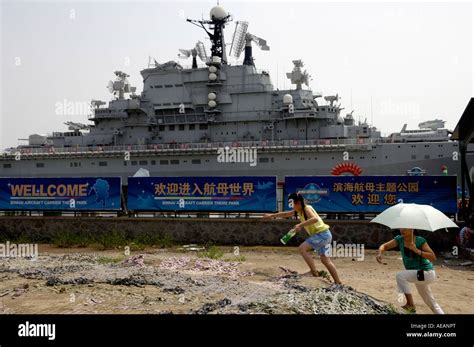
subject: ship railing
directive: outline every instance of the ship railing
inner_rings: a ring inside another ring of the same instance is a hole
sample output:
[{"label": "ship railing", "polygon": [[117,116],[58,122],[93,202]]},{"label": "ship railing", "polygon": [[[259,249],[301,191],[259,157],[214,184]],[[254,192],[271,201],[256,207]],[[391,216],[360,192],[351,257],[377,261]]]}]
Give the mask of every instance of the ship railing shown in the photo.
[{"label": "ship railing", "polygon": [[378,139],[364,138],[357,139],[325,139],[303,140],[270,140],[248,141],[219,142],[207,143],[173,143],[159,144],[137,145],[103,146],[90,146],[84,147],[80,146],[68,147],[42,147],[36,148],[32,147],[14,148],[1,154],[6,155],[14,155],[18,153],[28,155],[50,155],[69,154],[116,153],[144,151],[162,151],[169,150],[173,151],[188,150],[215,150],[226,147],[233,148],[259,148],[263,149],[268,148],[342,148],[346,146],[366,146],[369,144],[376,143]]}]

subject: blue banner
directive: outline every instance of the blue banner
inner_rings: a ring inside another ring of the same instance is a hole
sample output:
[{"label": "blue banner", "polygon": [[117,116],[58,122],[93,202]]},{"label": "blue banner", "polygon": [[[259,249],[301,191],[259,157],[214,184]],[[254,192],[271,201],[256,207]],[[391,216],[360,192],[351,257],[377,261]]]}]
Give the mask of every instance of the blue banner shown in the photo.
[{"label": "blue banner", "polygon": [[[319,212],[378,213],[399,202],[431,205],[445,213],[457,213],[456,184],[456,176],[285,176],[285,196],[295,191],[300,192],[308,202]],[[290,209],[285,198],[285,209]]]},{"label": "blue banner", "polygon": [[265,212],[276,211],[276,176],[250,176],[232,177],[222,176],[188,177],[180,176],[178,177],[129,177],[128,182],[128,200],[127,205],[129,210],[140,211],[206,211],[229,212]]},{"label": "blue banner", "polygon": [[0,210],[121,210],[121,177],[81,177],[79,178],[0,178]]}]

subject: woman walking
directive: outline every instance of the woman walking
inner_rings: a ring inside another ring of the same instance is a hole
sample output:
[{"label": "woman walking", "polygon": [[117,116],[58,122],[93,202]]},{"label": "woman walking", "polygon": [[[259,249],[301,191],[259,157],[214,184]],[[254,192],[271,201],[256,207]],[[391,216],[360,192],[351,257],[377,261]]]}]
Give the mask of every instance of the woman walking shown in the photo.
[{"label": "woman walking", "polygon": [[300,221],[294,228],[296,232],[304,228],[309,236],[299,247],[299,251],[305,261],[311,270],[306,274],[318,277],[318,272],[315,263],[311,253],[312,249],[319,254],[321,261],[329,271],[336,284],[342,284],[340,280],[335,266],[329,256],[330,244],[332,240],[332,235],[327,224],[325,224],[311,205],[306,205],[303,196],[298,193],[291,193],[288,198],[289,206],[294,209],[291,211],[287,211],[271,214],[264,215],[263,218],[274,218],[281,217],[288,218],[294,215],[298,217]]},{"label": "woman walking", "polygon": [[398,246],[402,255],[405,271],[397,272],[396,279],[399,292],[405,295],[407,303],[401,307],[410,312],[416,312],[415,306],[411,292],[410,283],[414,283],[421,297],[428,307],[435,313],[440,314],[445,314],[436,301],[431,291],[430,285],[435,280],[436,276],[432,262],[436,260],[436,256],[424,238],[419,236],[414,236],[414,229],[401,229],[401,234],[390,241],[380,246],[376,258],[379,263],[382,263],[382,257],[384,252]]}]

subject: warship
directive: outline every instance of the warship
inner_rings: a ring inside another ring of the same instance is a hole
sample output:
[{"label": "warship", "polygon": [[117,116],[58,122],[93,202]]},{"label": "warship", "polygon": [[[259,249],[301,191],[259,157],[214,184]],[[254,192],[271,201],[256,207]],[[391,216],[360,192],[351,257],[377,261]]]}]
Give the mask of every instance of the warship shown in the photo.
[{"label": "warship", "polygon": [[[310,77],[301,59],[294,59],[294,69],[286,74],[293,87],[286,90],[275,89],[268,72],[255,68],[253,47],[267,52],[270,48],[265,40],[251,33],[247,21],[235,21],[231,45],[225,43],[224,30],[234,19],[219,5],[211,8],[209,19],[186,21],[205,30],[212,46],[209,53],[203,42],[198,41],[192,49],[180,49],[179,58],[192,58],[192,66],[185,68],[175,60],[161,63],[155,61],[142,71],[143,90],[139,95],[131,85],[125,72],[115,70],[115,80],[109,82],[108,88],[114,98],[110,101],[92,100],[89,124],[67,122],[68,131],[43,135],[33,134],[28,137],[28,143],[4,150],[0,157],[0,177],[41,177],[120,176],[125,186],[129,178],[142,168],[153,176],[276,175],[281,184],[286,175],[425,175],[458,174],[461,165],[457,159],[458,142],[450,140],[450,133],[439,119],[420,124],[420,130],[406,130],[406,124],[400,132],[386,136],[365,121],[356,121],[352,113],[343,114],[338,94],[324,96],[309,89]],[[255,153],[254,162],[249,164],[248,152]],[[231,64],[227,57],[239,62],[243,53],[242,63]],[[220,159],[223,150],[232,155]]]}]

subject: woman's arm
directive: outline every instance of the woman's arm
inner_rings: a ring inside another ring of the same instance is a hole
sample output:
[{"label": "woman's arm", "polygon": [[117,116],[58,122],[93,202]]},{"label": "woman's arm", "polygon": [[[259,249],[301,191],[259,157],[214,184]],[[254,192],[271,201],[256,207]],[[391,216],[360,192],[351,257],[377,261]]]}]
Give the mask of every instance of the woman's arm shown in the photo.
[{"label": "woman's arm", "polygon": [[378,250],[376,257],[376,260],[380,263],[382,263],[382,257],[384,252],[388,250],[392,249],[398,246],[398,242],[394,239],[391,240],[381,245]]},{"label": "woman's arm", "polygon": [[288,218],[292,216],[293,216],[294,212],[292,211],[282,211],[284,212],[272,213],[263,215],[262,219],[263,218],[266,219],[282,217],[283,218]]},{"label": "woman's arm", "polygon": [[415,244],[411,244],[409,248],[412,251],[418,255],[429,260],[433,262],[434,261],[436,260],[436,256],[435,254],[429,246],[427,242],[425,242],[421,247],[421,249],[416,248],[416,246]]}]

